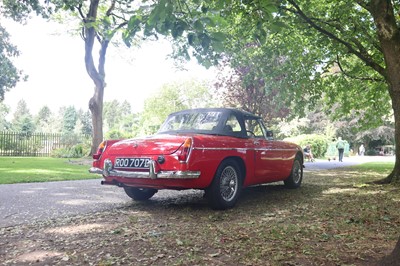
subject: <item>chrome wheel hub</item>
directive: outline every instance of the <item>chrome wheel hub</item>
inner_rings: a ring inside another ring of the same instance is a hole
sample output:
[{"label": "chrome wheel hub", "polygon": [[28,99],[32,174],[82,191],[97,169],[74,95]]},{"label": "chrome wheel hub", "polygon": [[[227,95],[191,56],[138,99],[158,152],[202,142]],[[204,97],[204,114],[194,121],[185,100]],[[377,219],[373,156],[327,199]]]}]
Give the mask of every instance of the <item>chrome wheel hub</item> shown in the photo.
[{"label": "chrome wheel hub", "polygon": [[233,167],[229,166],[223,170],[221,177],[220,184],[220,188],[221,196],[225,201],[229,201],[233,200],[237,193],[238,187],[238,176],[235,169]]}]

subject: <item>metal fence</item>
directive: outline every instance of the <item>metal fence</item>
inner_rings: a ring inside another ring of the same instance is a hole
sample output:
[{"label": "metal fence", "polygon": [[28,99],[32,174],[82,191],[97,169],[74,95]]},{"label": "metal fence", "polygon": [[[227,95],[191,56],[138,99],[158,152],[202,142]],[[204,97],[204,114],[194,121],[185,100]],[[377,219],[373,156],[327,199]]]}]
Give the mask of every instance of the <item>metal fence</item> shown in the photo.
[{"label": "metal fence", "polygon": [[75,134],[38,133],[25,134],[25,133],[4,131],[0,133],[0,156],[30,156],[45,157],[50,156],[53,151],[57,149],[65,148],[67,149],[90,140],[91,136]]}]

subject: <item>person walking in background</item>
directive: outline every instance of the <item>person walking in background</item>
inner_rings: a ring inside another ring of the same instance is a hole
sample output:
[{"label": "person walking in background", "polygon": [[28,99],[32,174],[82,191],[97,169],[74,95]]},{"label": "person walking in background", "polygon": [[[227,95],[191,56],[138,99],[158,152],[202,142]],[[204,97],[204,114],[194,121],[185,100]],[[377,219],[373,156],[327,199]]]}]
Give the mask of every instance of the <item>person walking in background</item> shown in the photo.
[{"label": "person walking in background", "polygon": [[343,157],[344,153],[345,143],[342,139],[343,138],[339,137],[337,142],[336,145],[337,150],[338,148],[339,158],[339,162],[343,162]]},{"label": "person walking in background", "polygon": [[365,152],[365,148],[363,144],[361,144],[361,146],[359,148],[359,156],[364,156]]}]

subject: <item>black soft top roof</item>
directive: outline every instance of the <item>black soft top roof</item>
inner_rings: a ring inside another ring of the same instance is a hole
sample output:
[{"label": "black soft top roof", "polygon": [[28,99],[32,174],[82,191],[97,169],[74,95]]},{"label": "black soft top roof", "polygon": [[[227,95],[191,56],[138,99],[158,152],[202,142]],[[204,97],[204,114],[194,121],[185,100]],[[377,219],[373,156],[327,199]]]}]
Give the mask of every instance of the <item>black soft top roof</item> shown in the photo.
[{"label": "black soft top roof", "polygon": [[[156,134],[168,133],[166,134],[189,133],[205,134],[218,135],[222,135],[243,138],[248,138],[245,122],[245,120],[259,120],[262,118],[249,112],[244,111],[232,108],[196,108],[194,109],[188,109],[172,113],[167,117],[179,116],[187,114],[194,114],[212,112],[220,113],[221,115],[217,124],[211,129],[184,129],[170,130],[168,129],[163,131],[159,130]],[[231,115],[234,115],[237,119],[241,127],[241,131],[227,130],[226,126],[226,122]]]}]

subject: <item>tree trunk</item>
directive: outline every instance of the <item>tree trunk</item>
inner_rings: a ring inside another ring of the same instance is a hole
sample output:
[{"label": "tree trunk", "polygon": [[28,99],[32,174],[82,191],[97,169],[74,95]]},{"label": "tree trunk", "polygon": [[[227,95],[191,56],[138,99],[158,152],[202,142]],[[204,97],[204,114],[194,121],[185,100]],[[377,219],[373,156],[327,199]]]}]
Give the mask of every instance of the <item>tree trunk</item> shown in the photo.
[{"label": "tree trunk", "polygon": [[99,145],[103,139],[103,102],[105,83],[105,72],[104,68],[105,62],[105,56],[108,45],[108,41],[102,41],[100,51],[98,70],[96,69],[92,53],[95,39],[98,37],[94,25],[96,23],[99,0],[91,0],[89,10],[84,20],[85,60],[85,64],[87,72],[91,79],[93,80],[95,87],[94,95],[89,102],[89,106],[92,116],[92,124],[93,126],[91,154],[95,153]]},{"label": "tree trunk", "polygon": [[[386,179],[386,181],[396,185],[400,184],[400,101],[400,31],[397,24],[393,8],[391,1],[383,0],[372,0],[368,7],[374,19],[377,30],[378,36],[384,56],[386,67],[386,73],[385,77],[389,86],[389,91],[392,102],[392,106],[394,114],[395,124],[395,134],[396,156],[396,160],[394,168],[392,172]],[[380,261],[379,265],[397,265],[400,261],[400,236],[396,245],[396,246],[390,255]]]},{"label": "tree trunk", "polygon": [[92,129],[93,127],[92,135],[92,139],[91,154],[95,154],[99,145],[103,140],[103,103],[104,87],[95,87],[95,92],[92,98],[90,99],[89,104],[89,108],[91,112],[92,116]]},{"label": "tree trunk", "polygon": [[399,259],[400,249],[400,238],[399,238],[395,247],[391,254],[389,256],[385,257],[378,262],[377,265],[382,266],[390,266],[399,265],[400,263]]},{"label": "tree trunk", "polygon": [[397,24],[393,8],[391,1],[383,0],[372,0],[368,6],[369,10],[373,17],[377,30],[378,36],[384,56],[386,68],[386,72],[384,76],[389,86],[389,92],[392,102],[392,106],[394,114],[395,126],[396,162],[393,171],[385,180],[387,183],[400,184],[400,118],[400,40],[400,31]]},{"label": "tree trunk", "polygon": [[[389,183],[393,184],[398,185],[400,184],[400,160],[399,162],[400,156],[400,83],[397,89],[391,89],[391,93],[392,103],[394,113],[395,125],[395,153],[396,159],[394,168],[390,175],[385,179],[385,183]],[[396,78],[396,79],[400,79],[400,76]]]}]

